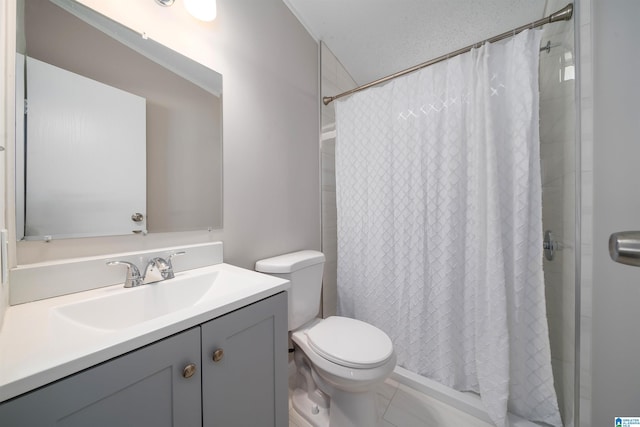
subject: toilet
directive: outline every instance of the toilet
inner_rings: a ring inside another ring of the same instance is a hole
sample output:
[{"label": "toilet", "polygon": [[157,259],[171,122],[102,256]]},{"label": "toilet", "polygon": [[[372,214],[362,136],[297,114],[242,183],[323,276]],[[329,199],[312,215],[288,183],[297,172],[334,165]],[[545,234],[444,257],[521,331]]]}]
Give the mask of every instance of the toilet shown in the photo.
[{"label": "toilet", "polygon": [[396,364],[396,357],[391,340],[383,331],[365,322],[335,315],[322,320],[319,316],[323,270],[325,259],[324,254],[318,251],[304,250],[258,261],[255,266],[255,270],[289,280],[292,284],[288,294],[288,327],[294,346],[294,359],[296,370],[291,400],[294,410],[314,427],[371,427],[379,424],[375,401],[375,387],[390,375]]}]

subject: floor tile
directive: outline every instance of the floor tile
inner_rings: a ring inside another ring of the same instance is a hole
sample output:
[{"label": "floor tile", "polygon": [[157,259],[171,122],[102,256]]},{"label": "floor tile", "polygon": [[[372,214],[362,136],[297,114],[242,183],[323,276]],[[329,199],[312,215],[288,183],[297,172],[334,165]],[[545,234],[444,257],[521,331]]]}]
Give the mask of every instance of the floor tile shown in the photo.
[{"label": "floor tile", "polygon": [[399,383],[394,380],[389,378],[383,383],[379,385],[375,388],[376,393],[383,396],[388,399],[392,399],[397,390]]},{"label": "floor tile", "polygon": [[412,427],[416,425],[425,426],[452,427],[462,426],[469,427],[492,427],[491,425],[474,417],[408,387],[400,385],[392,400],[385,414],[385,419],[398,427]]},{"label": "floor tile", "polygon": [[[380,427],[458,427],[462,426],[469,427],[492,427],[491,425],[472,416],[449,406],[437,400],[401,384],[394,380],[389,379],[376,388],[376,400],[381,421]],[[290,418],[289,427],[311,427],[306,420],[296,413],[290,406]]]}]

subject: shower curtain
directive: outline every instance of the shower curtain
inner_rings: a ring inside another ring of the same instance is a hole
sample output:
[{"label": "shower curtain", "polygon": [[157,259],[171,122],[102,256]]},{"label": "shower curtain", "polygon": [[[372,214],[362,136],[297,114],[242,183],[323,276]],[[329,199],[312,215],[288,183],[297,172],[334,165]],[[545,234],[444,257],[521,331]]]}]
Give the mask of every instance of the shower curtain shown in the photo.
[{"label": "shower curtain", "polygon": [[552,377],[542,266],[541,186],[538,123],[538,56],[541,32],[529,29],[505,42],[491,44],[394,80],[387,85],[355,94],[336,105],[336,176],[338,223],[338,313],[374,324],[389,334],[397,352],[399,365],[459,390],[478,392],[491,418],[500,427],[508,425],[507,410],[528,419],[560,427],[561,423]]}]

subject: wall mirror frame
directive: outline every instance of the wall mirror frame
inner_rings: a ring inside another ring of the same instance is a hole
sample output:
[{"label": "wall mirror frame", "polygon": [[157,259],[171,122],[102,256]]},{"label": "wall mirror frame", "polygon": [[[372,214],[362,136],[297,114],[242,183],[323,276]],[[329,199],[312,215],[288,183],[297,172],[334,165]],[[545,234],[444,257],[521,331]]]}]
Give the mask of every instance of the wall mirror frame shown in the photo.
[{"label": "wall mirror frame", "polygon": [[[195,231],[222,229],[222,75],[124,26],[73,0],[17,0],[16,35],[17,56],[17,75],[25,75],[23,62],[18,59],[22,54],[146,99],[146,162],[139,167],[146,170],[146,206],[127,215],[131,228],[113,232],[85,229],[65,235],[39,230],[33,233],[25,222],[29,186],[30,158],[23,158],[26,150],[20,150],[22,143],[16,142],[16,240],[26,235],[26,240],[39,240],[116,235]],[[16,87],[17,118],[22,115],[23,92],[29,98],[29,87],[26,78],[27,88]],[[50,169],[47,165],[31,168],[46,176],[55,176],[59,161],[53,161]],[[137,226],[132,215],[143,208],[144,227]],[[16,140],[29,128],[25,125],[16,129]],[[73,220],[73,212],[67,211],[59,215]],[[125,173],[111,168],[105,174]],[[124,158],[128,150],[118,149]],[[58,207],[64,211],[66,204],[58,203]],[[114,187],[109,191],[117,193],[120,189]],[[29,143],[29,134],[24,141]]]}]

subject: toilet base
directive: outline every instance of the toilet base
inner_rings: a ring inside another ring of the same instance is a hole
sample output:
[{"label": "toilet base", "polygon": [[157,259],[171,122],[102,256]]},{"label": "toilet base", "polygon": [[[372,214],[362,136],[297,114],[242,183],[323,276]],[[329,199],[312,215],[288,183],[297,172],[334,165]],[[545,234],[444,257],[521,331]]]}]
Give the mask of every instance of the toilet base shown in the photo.
[{"label": "toilet base", "polygon": [[378,416],[374,392],[355,393],[336,390],[334,396],[330,399],[330,408],[324,408],[318,405],[310,399],[306,391],[300,388],[296,388],[291,395],[291,401],[293,409],[313,427],[371,427],[380,425],[380,420]]},{"label": "toilet base", "polygon": [[291,401],[293,409],[313,427],[329,427],[329,412],[328,408],[322,408],[310,399],[306,391],[297,387],[291,394]]}]

